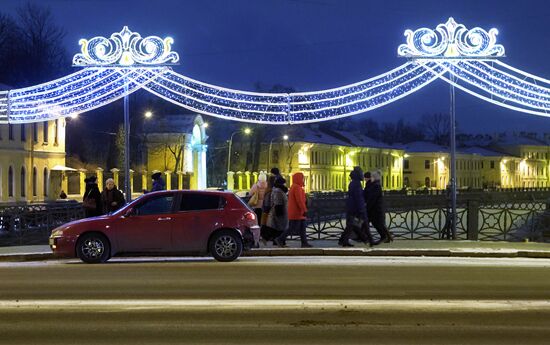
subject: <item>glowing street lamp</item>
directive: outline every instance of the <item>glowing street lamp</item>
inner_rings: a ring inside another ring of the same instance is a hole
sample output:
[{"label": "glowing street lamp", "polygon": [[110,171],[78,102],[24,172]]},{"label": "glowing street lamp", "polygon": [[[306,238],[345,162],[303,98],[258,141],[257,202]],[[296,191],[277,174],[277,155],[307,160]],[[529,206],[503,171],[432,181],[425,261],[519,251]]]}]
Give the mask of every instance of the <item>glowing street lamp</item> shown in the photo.
[{"label": "glowing street lamp", "polygon": [[231,157],[231,153],[233,136],[236,134],[241,132],[247,135],[251,134],[251,129],[247,127],[248,128],[244,128],[244,130],[238,130],[232,133],[230,137],[228,149],[227,169],[227,173],[228,172],[230,171]]},{"label": "glowing street lamp", "polygon": [[[271,165],[271,156],[272,144],[275,139],[278,139],[276,138],[272,138],[270,141],[268,152],[268,161],[267,165],[268,165],[266,170],[269,170]],[[289,136],[285,134],[285,135],[282,136],[283,141],[287,141],[289,140]]]},{"label": "glowing street lamp", "polygon": [[146,111],[144,114],[145,118],[149,119],[150,118],[154,115],[153,114],[151,111]]}]

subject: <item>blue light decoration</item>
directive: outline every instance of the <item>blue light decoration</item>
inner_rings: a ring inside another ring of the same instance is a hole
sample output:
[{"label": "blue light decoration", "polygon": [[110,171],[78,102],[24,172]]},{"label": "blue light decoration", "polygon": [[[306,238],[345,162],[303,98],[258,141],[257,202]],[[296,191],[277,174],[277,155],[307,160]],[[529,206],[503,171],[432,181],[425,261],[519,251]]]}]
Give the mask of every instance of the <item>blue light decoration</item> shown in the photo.
[{"label": "blue light decoration", "polygon": [[450,18],[446,23],[438,25],[435,29],[423,28],[405,31],[406,42],[397,48],[398,56],[408,58],[406,63],[380,75],[352,84],[332,89],[309,92],[287,93],[262,93],[237,90],[204,83],[174,72],[169,66],[179,62],[179,55],[171,50],[173,39],[150,36],[144,38],[124,27],[121,32],[112,34],[110,38],[100,37],[80,40],[81,52],[74,56],[73,65],[84,69],[65,77],[39,85],[0,93],[0,122],[23,123],[50,120],[82,113],[115,101],[139,89],[144,89],[168,101],[196,112],[217,117],[245,122],[279,124],[318,122],[366,112],[394,102],[417,91],[438,79],[443,80],[471,95],[500,106],[535,115],[550,116],[550,81],[507,65],[498,60],[505,55],[505,48],[497,42],[498,31],[494,28],[488,31],[477,27],[470,29]]}]

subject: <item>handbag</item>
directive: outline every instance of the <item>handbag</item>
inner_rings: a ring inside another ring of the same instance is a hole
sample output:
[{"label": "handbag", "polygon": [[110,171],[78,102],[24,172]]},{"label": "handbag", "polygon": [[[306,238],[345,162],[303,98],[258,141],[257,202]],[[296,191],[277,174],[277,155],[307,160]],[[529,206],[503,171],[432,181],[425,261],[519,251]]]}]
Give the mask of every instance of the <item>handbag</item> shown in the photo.
[{"label": "handbag", "polygon": [[88,195],[84,197],[83,202],[82,204],[85,209],[90,210],[96,210],[97,206],[96,200],[94,198],[90,198],[89,196],[91,192],[91,189],[88,193]]},{"label": "handbag", "polygon": [[351,226],[361,228],[363,224],[363,219],[362,219],[358,217],[351,217],[350,222],[350,224]]},{"label": "handbag", "polygon": [[256,206],[258,202],[259,197],[258,196],[259,193],[257,192],[255,192],[251,197],[248,202],[248,205],[251,206]]}]

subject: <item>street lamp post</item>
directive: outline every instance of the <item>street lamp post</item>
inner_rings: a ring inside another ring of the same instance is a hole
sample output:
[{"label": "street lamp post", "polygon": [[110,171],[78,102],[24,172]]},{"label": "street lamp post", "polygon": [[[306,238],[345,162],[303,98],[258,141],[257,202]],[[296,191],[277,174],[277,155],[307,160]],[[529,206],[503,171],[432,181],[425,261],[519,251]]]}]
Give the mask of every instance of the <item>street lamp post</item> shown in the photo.
[{"label": "street lamp post", "polygon": [[[228,173],[230,171],[231,159],[231,153],[233,136],[236,134],[241,132],[241,129],[237,131],[233,132],[230,137],[228,148],[227,170]],[[249,135],[251,132],[250,128],[245,128],[242,132],[244,132],[244,134]]]},{"label": "street lamp post", "polygon": [[[277,138],[272,138],[270,141],[268,152],[267,168],[266,170],[267,172],[270,168],[271,164],[271,157],[272,145],[273,141]],[[289,136],[285,134],[282,138],[283,138],[284,141],[287,141],[289,138]]]}]

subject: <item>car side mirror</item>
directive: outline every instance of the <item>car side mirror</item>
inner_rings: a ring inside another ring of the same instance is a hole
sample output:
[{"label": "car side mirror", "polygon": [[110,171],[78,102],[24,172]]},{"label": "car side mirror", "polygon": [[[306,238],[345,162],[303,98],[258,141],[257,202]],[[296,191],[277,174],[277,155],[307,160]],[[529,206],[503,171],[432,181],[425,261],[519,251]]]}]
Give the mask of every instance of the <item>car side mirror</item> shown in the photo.
[{"label": "car side mirror", "polygon": [[127,209],[123,216],[126,217],[124,218],[130,217],[135,214],[135,210],[133,208],[129,208],[128,211]]}]

